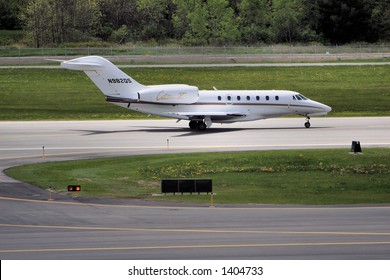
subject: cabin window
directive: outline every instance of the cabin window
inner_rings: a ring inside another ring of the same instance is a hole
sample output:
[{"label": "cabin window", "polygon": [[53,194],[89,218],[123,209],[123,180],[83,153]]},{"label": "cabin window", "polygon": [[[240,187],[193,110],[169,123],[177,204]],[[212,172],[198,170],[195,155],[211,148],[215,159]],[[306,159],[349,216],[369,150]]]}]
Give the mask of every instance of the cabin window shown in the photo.
[{"label": "cabin window", "polygon": [[221,101],[222,97],[221,99],[221,96],[218,96],[218,100]]},{"label": "cabin window", "polygon": [[269,96],[266,96],[266,100],[268,101],[269,100]]},{"label": "cabin window", "polygon": [[275,96],[275,100],[279,101],[277,100],[279,100],[279,96]]},{"label": "cabin window", "polygon": [[230,101],[231,101],[231,96],[227,96],[227,100]]},{"label": "cabin window", "polygon": [[250,100],[250,96],[248,96],[245,98],[249,101]]},{"label": "cabin window", "polygon": [[240,101],[241,100],[241,96],[237,96],[237,100]]},{"label": "cabin window", "polygon": [[256,100],[259,101],[260,100],[260,96],[256,96]]}]

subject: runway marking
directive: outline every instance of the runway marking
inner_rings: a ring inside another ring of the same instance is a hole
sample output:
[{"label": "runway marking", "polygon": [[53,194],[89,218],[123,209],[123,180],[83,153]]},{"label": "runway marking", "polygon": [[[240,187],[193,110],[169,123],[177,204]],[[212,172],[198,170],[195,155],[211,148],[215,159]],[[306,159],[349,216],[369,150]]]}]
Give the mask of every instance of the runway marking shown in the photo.
[{"label": "runway marking", "polygon": [[[76,155],[85,155],[97,153],[118,153],[131,152],[160,151],[168,151],[166,146],[158,146],[154,147],[136,147],[138,148],[130,147],[45,147],[45,157],[42,153],[28,156],[20,156],[2,157],[0,160],[20,159],[29,158],[37,158],[54,157]],[[192,150],[199,150],[230,149],[234,150],[239,149],[256,149],[267,148],[271,149],[273,148],[278,149],[282,148],[289,149],[299,148],[300,149],[322,148],[326,147],[343,148],[349,148],[349,144],[343,143],[331,143],[333,144],[325,143],[310,143],[308,144],[266,144],[258,145],[254,144],[246,145],[224,145],[202,146],[178,146],[170,145],[168,152]],[[35,147],[33,148],[0,148],[0,151],[42,151],[42,147]],[[374,147],[390,146],[390,142],[384,142],[380,143],[364,143],[367,148]],[[77,152],[67,152],[50,154],[47,152],[56,150],[87,150],[89,151]]]},{"label": "runway marking", "polygon": [[[307,143],[303,144],[299,143],[279,144],[245,144],[211,145],[192,145],[188,146],[184,145],[173,145],[169,148],[181,150],[194,149],[205,149],[228,148],[252,148],[285,147],[295,147],[299,148],[306,147],[316,147],[327,146],[331,147],[336,146],[349,146],[349,144],[344,142],[338,143]],[[45,151],[56,150],[94,150],[99,151],[103,150],[110,151],[122,151],[133,150],[137,151],[141,150],[167,150],[166,144],[159,146],[143,146],[134,147],[116,146],[111,147],[109,146],[69,147],[45,147]],[[24,148],[0,148],[0,151],[42,151],[42,147],[26,147]],[[390,142],[368,142],[363,144],[367,146],[384,145],[390,145]]]},{"label": "runway marking", "polygon": [[289,231],[277,231],[269,230],[265,231],[261,230],[242,230],[220,229],[185,229],[143,228],[129,228],[107,227],[96,227],[74,226],[66,226],[44,225],[33,225],[11,224],[0,224],[0,227],[11,227],[28,228],[51,229],[59,229],[80,230],[103,231],[135,231],[158,232],[167,232],[190,233],[230,233],[253,234],[275,234],[298,235],[358,235],[381,236],[390,236],[390,232],[331,232]]},{"label": "runway marking", "polygon": [[219,249],[234,248],[257,247],[287,247],[310,246],[340,246],[363,245],[390,245],[390,242],[374,242],[368,241],[366,242],[339,242],[297,243],[272,243],[236,244],[215,244],[193,245],[177,245],[155,246],[143,246],[121,247],[108,247],[86,248],[58,248],[36,249],[26,249],[4,250],[0,250],[0,253],[22,253],[53,252],[60,252],[83,251],[107,251],[130,250],[154,250],[177,249]]},{"label": "runway marking", "polygon": [[54,201],[42,200],[26,199],[20,198],[6,197],[0,196],[0,200],[16,201],[32,203],[54,204],[65,205],[89,206],[100,207],[127,208],[150,209],[190,209],[188,210],[194,209],[212,211],[240,210],[243,211],[262,211],[273,210],[271,211],[286,210],[312,211],[317,210],[350,210],[373,209],[390,209],[390,205],[378,206],[358,206],[350,205],[342,207],[338,206],[310,207],[312,206],[285,207],[222,207],[214,206],[214,208],[210,208],[207,204],[200,206],[166,206],[138,205],[129,205],[107,204],[86,203],[78,202]]},{"label": "runway marking", "polygon": [[[34,155],[26,156],[20,156],[6,157],[0,158],[0,160],[22,159],[33,158],[40,158],[59,157],[63,156],[82,155],[87,155],[97,153],[113,153],[134,152],[157,151],[167,151],[166,147],[157,148],[147,148],[143,149],[139,148],[127,148],[120,150],[116,150],[115,148],[111,148],[113,150],[108,150],[110,147],[106,147],[107,150],[93,150],[94,149],[84,152],[69,152],[49,154],[48,151],[53,150],[59,150],[63,148],[45,148],[45,154],[43,157],[42,153]],[[42,151],[42,148],[37,148],[36,151]],[[80,148],[78,149],[88,150],[88,148]],[[105,156],[100,156],[97,158],[102,158]],[[68,148],[68,150],[75,149],[73,148]],[[30,164],[34,164],[36,163],[32,163]]]}]

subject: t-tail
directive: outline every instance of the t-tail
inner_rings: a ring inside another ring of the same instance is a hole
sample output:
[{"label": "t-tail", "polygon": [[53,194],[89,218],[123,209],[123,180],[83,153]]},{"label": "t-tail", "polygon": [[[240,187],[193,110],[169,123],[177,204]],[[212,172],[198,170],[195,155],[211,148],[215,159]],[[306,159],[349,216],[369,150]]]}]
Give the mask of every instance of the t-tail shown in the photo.
[{"label": "t-tail", "polygon": [[109,61],[99,56],[88,56],[61,62],[61,67],[74,70],[84,71],[86,74],[105,95],[107,100],[112,99],[122,99],[137,100],[139,91],[145,87],[130,77]]}]

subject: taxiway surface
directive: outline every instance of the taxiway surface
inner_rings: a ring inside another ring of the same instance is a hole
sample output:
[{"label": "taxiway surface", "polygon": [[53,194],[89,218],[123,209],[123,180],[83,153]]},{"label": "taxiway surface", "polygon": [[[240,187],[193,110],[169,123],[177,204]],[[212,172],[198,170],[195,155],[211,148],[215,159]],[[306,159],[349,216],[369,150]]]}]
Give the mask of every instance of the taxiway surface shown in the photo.
[{"label": "taxiway surface", "polygon": [[[0,174],[0,259],[390,259],[390,205],[371,206],[305,207],[250,206],[210,208],[206,205],[190,206],[151,204],[135,201],[119,201],[84,199],[76,200],[63,196],[56,197],[54,201],[47,201],[47,192],[17,181]],[[329,148],[344,148],[348,153],[352,140],[360,140],[364,152],[364,147],[390,147],[390,117],[378,118],[312,118],[312,129],[303,128],[304,118],[291,118],[273,119],[256,122],[214,126],[205,132],[192,131],[187,128],[187,122],[176,123],[170,120],[124,121],[0,122],[0,170],[17,165],[37,162],[97,157],[158,153],[239,150]]]}]

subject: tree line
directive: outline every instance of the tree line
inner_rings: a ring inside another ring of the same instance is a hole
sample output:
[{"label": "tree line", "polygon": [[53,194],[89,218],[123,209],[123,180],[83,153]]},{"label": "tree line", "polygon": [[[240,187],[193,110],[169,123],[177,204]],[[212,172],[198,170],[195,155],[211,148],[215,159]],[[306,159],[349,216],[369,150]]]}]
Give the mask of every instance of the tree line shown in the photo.
[{"label": "tree line", "polygon": [[327,44],[343,44],[353,42],[386,42],[390,40],[390,0],[12,0],[0,0],[0,29],[16,30],[23,29],[28,35],[28,42],[35,47],[56,46],[71,42],[106,41],[121,44],[131,42],[151,42],[162,43],[173,42],[185,45],[224,45],[245,44],[249,45],[277,43],[316,42]]}]

